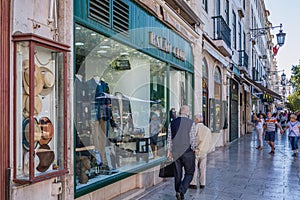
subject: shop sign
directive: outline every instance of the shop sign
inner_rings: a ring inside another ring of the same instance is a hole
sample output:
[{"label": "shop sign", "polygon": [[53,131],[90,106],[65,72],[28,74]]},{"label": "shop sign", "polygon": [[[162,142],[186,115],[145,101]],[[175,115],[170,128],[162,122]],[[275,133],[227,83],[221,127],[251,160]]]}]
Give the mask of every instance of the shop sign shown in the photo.
[{"label": "shop sign", "polygon": [[181,49],[178,47],[174,46],[169,42],[168,42],[167,38],[163,37],[160,36],[155,34],[156,33],[152,32],[153,31],[149,32],[149,41],[150,45],[151,45],[167,53],[172,53],[174,57],[175,57],[180,60],[185,61],[185,52]]},{"label": "shop sign", "polygon": [[271,102],[269,103],[274,102],[274,98],[272,97],[268,94],[263,94],[262,98],[262,102]]}]

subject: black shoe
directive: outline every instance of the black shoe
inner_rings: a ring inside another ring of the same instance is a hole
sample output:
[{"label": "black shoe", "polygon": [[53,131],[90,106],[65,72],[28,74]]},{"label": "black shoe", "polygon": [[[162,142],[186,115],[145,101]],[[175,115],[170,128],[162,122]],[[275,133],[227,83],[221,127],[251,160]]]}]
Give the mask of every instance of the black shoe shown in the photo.
[{"label": "black shoe", "polygon": [[297,157],[298,156],[297,153],[293,153],[292,156],[293,157]]},{"label": "black shoe", "polygon": [[184,194],[182,193],[180,193],[181,199],[182,200],[186,199],[184,198]]},{"label": "black shoe", "polygon": [[269,154],[274,155],[275,152],[274,151],[270,151]]},{"label": "black shoe", "polygon": [[191,189],[197,189],[197,186],[195,185],[190,184],[189,187]]},{"label": "black shoe", "polygon": [[205,187],[205,185],[200,185],[200,189],[204,189]]}]

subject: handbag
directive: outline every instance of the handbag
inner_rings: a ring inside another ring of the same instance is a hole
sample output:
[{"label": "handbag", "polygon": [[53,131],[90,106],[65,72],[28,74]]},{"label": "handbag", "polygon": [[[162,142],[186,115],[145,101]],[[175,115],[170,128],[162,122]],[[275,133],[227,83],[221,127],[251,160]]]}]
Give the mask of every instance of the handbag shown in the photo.
[{"label": "handbag", "polygon": [[159,177],[164,178],[174,177],[174,164],[173,160],[168,160],[161,162],[159,174]]}]

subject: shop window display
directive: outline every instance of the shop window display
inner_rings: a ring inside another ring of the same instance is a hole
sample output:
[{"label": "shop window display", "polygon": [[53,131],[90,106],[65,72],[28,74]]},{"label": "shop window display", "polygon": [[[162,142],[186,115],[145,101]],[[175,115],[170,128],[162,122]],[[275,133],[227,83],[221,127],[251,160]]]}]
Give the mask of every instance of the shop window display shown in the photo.
[{"label": "shop window display", "polygon": [[75,152],[76,164],[76,188],[80,189],[97,182],[102,182],[122,173],[131,172],[165,156],[166,122],[166,99],[167,89],[165,85],[167,80],[166,76],[167,66],[164,62],[149,56],[137,50],[122,44],[113,39],[109,38],[78,25],[76,25],[75,44],[75,52],[76,66],[74,72],[74,107],[76,115],[74,125],[76,140]]},{"label": "shop window display", "polygon": [[222,104],[221,97],[222,99],[221,93],[222,95],[221,87],[222,85],[221,80],[222,82],[221,76],[221,72],[219,68],[217,67],[216,66],[214,73],[214,97],[215,98],[211,99],[210,106],[211,110],[210,115],[210,127],[213,131],[217,132],[220,131],[223,126],[222,125]]},{"label": "shop window display", "polygon": [[65,143],[66,135],[66,118],[64,114],[66,110],[66,83],[65,79],[66,73],[66,54],[69,48],[68,46],[60,43],[31,34],[17,34],[13,36],[14,45],[15,73],[15,84],[14,117],[15,121],[14,148],[15,157],[14,164],[15,168],[14,173],[14,178],[16,182],[23,183],[34,182],[61,175],[67,172],[66,167],[66,147]]},{"label": "shop window display", "polygon": [[[179,111],[181,106],[183,105],[187,105],[189,106],[191,111],[193,110],[193,103],[192,99],[193,100],[192,96],[194,95],[193,92],[192,82],[193,80],[193,76],[192,74],[182,70],[180,70],[174,67],[170,67],[170,84],[170,91],[169,89],[170,95],[170,112],[169,110],[170,118],[170,122],[174,119],[179,116]],[[190,118],[192,118],[193,114],[194,113],[190,113]]]}]

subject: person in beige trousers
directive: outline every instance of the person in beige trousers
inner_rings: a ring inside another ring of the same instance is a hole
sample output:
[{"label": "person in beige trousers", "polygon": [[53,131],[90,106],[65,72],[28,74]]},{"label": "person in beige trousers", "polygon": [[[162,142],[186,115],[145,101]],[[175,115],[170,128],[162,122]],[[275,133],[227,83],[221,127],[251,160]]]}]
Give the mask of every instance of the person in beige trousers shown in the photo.
[{"label": "person in beige trousers", "polygon": [[202,115],[198,114],[199,115],[195,115],[195,119],[194,120],[197,125],[196,126],[197,140],[197,144],[195,152],[196,156],[195,165],[195,170],[192,182],[190,184],[189,188],[193,189],[197,189],[197,180],[199,176],[199,170],[200,172],[200,187],[202,190],[205,186],[206,182],[206,171],[207,155],[211,149],[212,143],[212,137],[211,130],[202,123],[203,119]]}]

